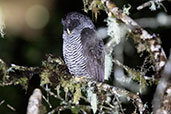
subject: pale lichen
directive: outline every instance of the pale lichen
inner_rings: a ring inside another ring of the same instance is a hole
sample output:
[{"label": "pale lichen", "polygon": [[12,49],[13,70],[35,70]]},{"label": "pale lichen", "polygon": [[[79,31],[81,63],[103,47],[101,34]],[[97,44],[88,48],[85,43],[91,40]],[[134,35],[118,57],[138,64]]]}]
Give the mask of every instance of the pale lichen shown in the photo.
[{"label": "pale lichen", "polygon": [[[90,101],[91,107],[92,109],[94,114],[95,114],[97,110],[97,106],[98,102],[96,93],[94,93],[92,89],[94,89],[90,87],[90,88],[87,89],[87,96],[89,103]],[[89,87],[91,84],[92,83],[89,83]]]},{"label": "pale lichen", "polygon": [[107,30],[107,34],[111,37],[111,41],[109,41],[113,43],[111,43],[113,47],[114,47],[121,42],[122,38],[124,38],[126,34],[128,31],[127,27],[122,24],[118,22],[117,21],[116,19],[112,17],[108,17],[105,21],[107,22],[108,29]]}]

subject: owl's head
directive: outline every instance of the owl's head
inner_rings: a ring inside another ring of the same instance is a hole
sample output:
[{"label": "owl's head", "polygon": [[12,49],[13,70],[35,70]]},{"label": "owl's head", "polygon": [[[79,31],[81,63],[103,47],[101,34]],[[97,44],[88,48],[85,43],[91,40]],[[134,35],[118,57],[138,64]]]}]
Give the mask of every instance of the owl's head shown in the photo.
[{"label": "owl's head", "polygon": [[80,31],[85,28],[89,27],[90,28],[94,28],[94,24],[92,22],[90,18],[77,12],[71,12],[69,13],[68,13],[64,19],[62,19],[63,28],[64,32],[65,32],[69,35],[70,34],[74,31]]}]

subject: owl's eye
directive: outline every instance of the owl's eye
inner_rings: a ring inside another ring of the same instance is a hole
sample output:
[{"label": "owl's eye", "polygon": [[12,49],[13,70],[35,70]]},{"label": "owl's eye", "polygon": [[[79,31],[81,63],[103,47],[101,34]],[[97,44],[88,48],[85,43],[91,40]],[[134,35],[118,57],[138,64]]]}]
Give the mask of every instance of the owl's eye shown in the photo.
[{"label": "owl's eye", "polygon": [[75,28],[80,24],[79,20],[75,19],[73,20],[71,20],[69,25],[68,28],[71,32],[74,28]]}]

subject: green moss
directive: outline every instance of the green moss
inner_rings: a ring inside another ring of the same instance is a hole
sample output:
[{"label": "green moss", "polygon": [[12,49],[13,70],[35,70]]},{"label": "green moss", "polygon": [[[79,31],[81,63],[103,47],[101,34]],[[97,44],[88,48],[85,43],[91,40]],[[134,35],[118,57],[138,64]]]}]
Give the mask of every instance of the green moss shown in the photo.
[{"label": "green moss", "polygon": [[78,104],[79,101],[82,96],[81,89],[81,84],[74,82],[74,80],[66,80],[62,79],[61,84],[64,89],[65,93],[65,98],[67,98],[68,92],[71,92],[73,95],[73,104]]},{"label": "green moss", "polygon": [[18,85],[18,84],[22,86],[26,91],[28,87],[28,78],[24,77],[17,79],[14,84],[14,85]]},{"label": "green moss", "polygon": [[50,82],[49,77],[50,75],[49,70],[45,70],[41,73],[40,78],[41,76],[41,81],[40,85],[42,86],[43,85],[51,83]]},{"label": "green moss", "polygon": [[0,80],[5,80],[5,78],[8,78],[6,77],[5,77],[7,73],[7,70],[6,65],[0,58]]},{"label": "green moss", "polygon": [[77,84],[75,88],[76,92],[75,90],[74,96],[73,103],[76,104],[78,103],[82,95],[81,92],[80,84]]}]

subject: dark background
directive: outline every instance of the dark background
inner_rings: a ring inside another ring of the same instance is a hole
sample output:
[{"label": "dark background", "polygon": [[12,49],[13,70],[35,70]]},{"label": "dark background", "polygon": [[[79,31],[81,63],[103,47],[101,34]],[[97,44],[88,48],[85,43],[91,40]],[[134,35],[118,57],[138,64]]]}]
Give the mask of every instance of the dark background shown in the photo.
[{"label": "dark background", "polygon": [[[14,64],[26,66],[40,66],[41,62],[44,58],[46,54],[50,53],[56,56],[62,57],[62,31],[61,18],[65,16],[69,12],[73,11],[77,11],[83,13],[83,5],[82,0],[46,0],[43,2],[40,0],[35,0],[33,3],[33,0],[25,0],[23,4],[23,0],[13,0],[13,4],[10,0],[5,1],[7,2],[3,2],[4,6],[4,10],[10,10],[8,11],[17,10],[13,12],[17,12],[24,11],[20,15],[10,13],[11,18],[7,19],[6,28],[5,32],[6,32],[5,38],[0,38],[0,58],[5,61],[9,65]],[[7,114],[21,114],[25,113],[29,96],[31,93],[34,87],[30,87],[27,93],[19,86],[10,86],[6,87],[0,87],[0,102],[5,99],[5,103],[0,106],[0,113]],[[35,29],[31,28],[23,21],[25,18],[24,13],[28,6],[34,5],[37,4],[42,4],[48,9],[49,13],[49,20],[47,24],[44,28],[40,29]],[[155,11],[151,11],[147,8],[140,11],[136,11],[136,7],[147,0],[136,1],[138,0],[132,0],[126,1],[120,0],[115,2],[118,6],[118,7],[122,8],[124,4],[131,4],[130,16],[134,19],[145,17],[154,17],[160,12],[164,12],[163,8],[158,9]],[[148,28],[144,28],[151,33],[155,33],[160,35],[162,43],[162,45],[167,56],[167,58],[169,54],[169,50],[171,46],[170,44],[171,30],[171,27],[161,27],[154,29]],[[105,26],[105,22],[103,20],[108,16],[103,12],[101,11],[98,17],[97,22],[94,22],[97,28],[103,26]],[[171,16],[171,5],[168,1],[163,3],[167,10],[167,14]],[[6,105],[8,104],[12,106],[18,111],[11,111]],[[10,24],[15,22],[16,26],[11,27]],[[91,11],[87,15],[90,17],[92,17]],[[18,26],[20,28],[16,33],[15,30]],[[134,59],[131,62],[129,58],[129,63],[133,63]],[[9,7],[12,3],[14,7]],[[36,83],[33,78],[32,83]],[[27,7],[24,7],[23,5],[25,3]],[[127,61],[126,59],[123,61]],[[153,96],[153,94],[150,95]]]}]

